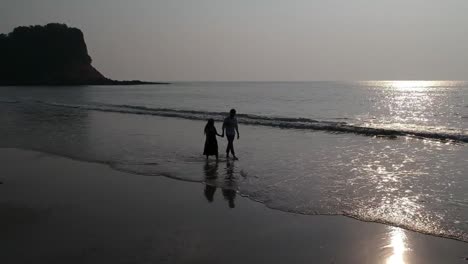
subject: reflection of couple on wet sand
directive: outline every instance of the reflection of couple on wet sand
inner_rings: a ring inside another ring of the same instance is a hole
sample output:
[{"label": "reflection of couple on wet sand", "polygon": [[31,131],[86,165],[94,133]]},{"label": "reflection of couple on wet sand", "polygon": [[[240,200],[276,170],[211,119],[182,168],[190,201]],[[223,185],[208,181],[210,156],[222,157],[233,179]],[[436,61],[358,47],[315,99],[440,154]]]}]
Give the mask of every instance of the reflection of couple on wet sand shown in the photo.
[{"label": "reflection of couple on wet sand", "polygon": [[[224,199],[228,201],[229,208],[235,208],[235,199],[236,195],[234,175],[234,163],[228,160],[226,164],[226,176],[221,188]],[[204,167],[205,177],[206,184],[205,185],[204,195],[209,202],[213,202],[215,193],[217,188],[216,186],[211,184],[210,181],[215,181],[218,176],[218,163],[211,164],[207,161]]]},{"label": "reflection of couple on wet sand", "polygon": [[229,153],[231,153],[234,160],[238,159],[235,154],[233,145],[234,139],[237,133],[237,139],[239,139],[239,133],[238,126],[235,109],[231,109],[229,116],[225,118],[223,123],[221,136],[217,131],[213,119],[209,119],[205,127],[204,131],[206,138],[203,155],[207,158],[212,155],[216,156],[216,160],[218,160],[218,146],[216,136],[224,137],[225,132],[228,142],[226,150],[226,158],[229,159]]}]

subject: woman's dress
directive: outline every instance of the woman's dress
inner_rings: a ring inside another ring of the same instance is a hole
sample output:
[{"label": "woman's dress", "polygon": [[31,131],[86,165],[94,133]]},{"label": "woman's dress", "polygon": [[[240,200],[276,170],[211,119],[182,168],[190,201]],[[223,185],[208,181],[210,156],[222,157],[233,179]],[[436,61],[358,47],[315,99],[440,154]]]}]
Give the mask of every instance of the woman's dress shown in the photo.
[{"label": "woman's dress", "polygon": [[218,146],[216,137],[217,133],[216,129],[215,128],[211,128],[206,130],[206,138],[203,155],[218,155]]}]

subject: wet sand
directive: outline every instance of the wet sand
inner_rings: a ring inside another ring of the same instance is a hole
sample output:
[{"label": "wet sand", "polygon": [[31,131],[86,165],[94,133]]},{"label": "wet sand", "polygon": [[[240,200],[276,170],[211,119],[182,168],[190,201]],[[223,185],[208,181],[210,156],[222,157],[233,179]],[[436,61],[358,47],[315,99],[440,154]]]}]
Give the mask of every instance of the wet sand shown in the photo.
[{"label": "wet sand", "polygon": [[14,149],[0,149],[0,160],[2,167],[0,191],[0,263],[7,263],[341,263],[468,263],[468,244],[462,242],[425,235],[376,223],[367,223],[340,216],[305,216],[273,210],[227,190],[208,188],[203,184],[178,181],[162,177],[141,176],[115,171],[106,165],[83,162],[37,152]]}]

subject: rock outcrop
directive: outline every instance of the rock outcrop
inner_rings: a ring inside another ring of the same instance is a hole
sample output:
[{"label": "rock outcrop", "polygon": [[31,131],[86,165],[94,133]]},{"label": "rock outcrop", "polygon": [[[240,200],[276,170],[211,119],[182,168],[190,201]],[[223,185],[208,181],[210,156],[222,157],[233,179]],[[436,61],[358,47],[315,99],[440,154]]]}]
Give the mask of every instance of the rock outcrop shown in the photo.
[{"label": "rock outcrop", "polygon": [[82,31],[76,28],[69,27],[66,25],[53,23],[42,26],[16,27],[10,34],[0,34],[0,85],[112,85],[145,84],[148,82],[134,81],[115,81],[107,78],[103,75],[91,65],[92,60],[89,55]]}]

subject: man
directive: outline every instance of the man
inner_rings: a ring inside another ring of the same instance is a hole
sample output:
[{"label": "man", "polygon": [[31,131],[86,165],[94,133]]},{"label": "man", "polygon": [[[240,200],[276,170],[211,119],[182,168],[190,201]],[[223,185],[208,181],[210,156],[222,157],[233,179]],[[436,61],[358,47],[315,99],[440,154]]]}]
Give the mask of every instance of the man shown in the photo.
[{"label": "man", "polygon": [[235,116],[236,116],[236,110],[231,108],[229,116],[225,118],[223,123],[222,130],[222,134],[223,136],[226,131],[226,136],[228,141],[228,145],[226,151],[226,157],[228,160],[229,156],[229,152],[231,152],[234,160],[238,160],[238,159],[235,155],[233,143],[235,137],[237,132],[237,139],[239,139],[239,133],[237,120]]}]

